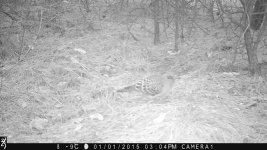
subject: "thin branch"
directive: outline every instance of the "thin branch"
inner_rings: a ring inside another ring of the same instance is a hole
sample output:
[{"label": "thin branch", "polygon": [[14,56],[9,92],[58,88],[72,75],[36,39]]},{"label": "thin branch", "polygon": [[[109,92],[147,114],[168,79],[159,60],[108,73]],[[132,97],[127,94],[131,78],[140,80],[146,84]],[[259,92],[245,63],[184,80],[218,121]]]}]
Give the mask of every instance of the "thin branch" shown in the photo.
[{"label": "thin branch", "polygon": [[37,33],[36,40],[38,39],[41,28],[42,27],[43,17],[42,18],[43,12],[41,8],[41,12],[40,19],[39,28]]},{"label": "thin branch", "polygon": [[[35,45],[37,42],[41,28],[43,20],[43,10],[41,9],[40,21],[38,30],[37,35],[36,37],[33,45]],[[28,46],[27,52],[26,52],[24,56],[23,54],[23,58],[25,58],[28,54],[30,51],[31,50],[34,48],[32,46]],[[24,60],[22,58],[19,60]]]},{"label": "thin branch", "polygon": [[8,13],[1,10],[0,11],[0,12],[4,13],[6,15],[10,18],[15,21],[16,21],[20,20],[14,17]]}]

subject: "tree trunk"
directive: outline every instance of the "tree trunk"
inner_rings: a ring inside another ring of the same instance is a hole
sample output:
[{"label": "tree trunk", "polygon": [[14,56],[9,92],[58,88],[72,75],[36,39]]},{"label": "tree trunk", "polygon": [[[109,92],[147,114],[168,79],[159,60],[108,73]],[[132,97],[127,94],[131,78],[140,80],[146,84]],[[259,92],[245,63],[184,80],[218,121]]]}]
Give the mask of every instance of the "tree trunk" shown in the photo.
[{"label": "tree trunk", "polygon": [[245,44],[247,52],[249,65],[250,74],[253,75],[261,75],[261,71],[258,64],[257,51],[257,49],[254,49],[252,35],[251,36],[251,31],[249,30],[247,30],[244,36]]},{"label": "tree trunk", "polygon": [[156,45],[160,43],[160,34],[159,19],[158,17],[159,13],[159,0],[156,0],[152,1],[153,10],[154,14],[153,12],[154,16],[153,14],[154,22],[154,44]]},{"label": "tree trunk", "polygon": [[[192,21],[196,21],[196,19],[198,15],[198,0],[195,0],[194,3],[195,3],[194,8]],[[188,36],[192,36],[191,35],[194,25],[195,24],[191,23],[190,24],[187,34]]]},{"label": "tree trunk", "polygon": [[[258,45],[262,38],[262,33],[264,32],[265,28],[261,28],[259,33],[256,38],[256,41],[253,40],[253,35],[252,37],[251,31],[250,29],[246,29],[245,32],[244,37],[247,54],[248,55],[249,69],[251,75],[256,75],[260,76],[261,75],[261,71],[258,60],[257,53],[257,49]],[[245,0],[241,2],[244,8],[244,13],[248,13],[251,16],[253,5],[251,4],[256,4],[251,1],[247,1]],[[246,17],[245,23],[250,24],[249,19],[250,18]],[[264,23],[265,24],[266,24],[265,20]]]},{"label": "tree trunk", "polygon": [[179,50],[178,47],[179,31],[179,21],[178,23],[179,15],[179,1],[176,0],[175,3],[175,44],[174,51],[178,52],[177,51]]}]

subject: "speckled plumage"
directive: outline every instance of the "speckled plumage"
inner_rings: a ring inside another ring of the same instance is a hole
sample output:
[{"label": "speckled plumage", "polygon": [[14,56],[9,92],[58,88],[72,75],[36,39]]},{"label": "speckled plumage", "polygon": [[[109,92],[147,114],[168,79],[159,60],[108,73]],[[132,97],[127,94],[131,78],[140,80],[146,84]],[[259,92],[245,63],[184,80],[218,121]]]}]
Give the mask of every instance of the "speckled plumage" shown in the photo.
[{"label": "speckled plumage", "polygon": [[117,92],[128,92],[135,91],[140,92],[146,95],[152,96],[156,96],[166,94],[171,91],[172,88],[175,81],[174,77],[171,75],[152,75],[150,76],[149,76],[140,80],[134,84],[130,86],[125,87],[121,89],[117,90]]}]

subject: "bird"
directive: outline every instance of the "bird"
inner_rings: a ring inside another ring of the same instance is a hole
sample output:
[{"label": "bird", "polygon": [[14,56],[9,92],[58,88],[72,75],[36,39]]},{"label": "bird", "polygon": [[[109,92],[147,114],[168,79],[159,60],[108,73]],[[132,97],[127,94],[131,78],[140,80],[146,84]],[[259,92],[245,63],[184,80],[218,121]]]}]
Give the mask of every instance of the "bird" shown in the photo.
[{"label": "bird", "polygon": [[151,98],[152,98],[168,94],[172,89],[173,86],[175,82],[174,76],[169,74],[159,75],[159,74],[157,75],[151,75],[140,80],[133,84],[134,85],[127,86],[121,89],[117,90],[117,92],[133,92],[131,91],[139,92],[146,96],[148,96]]}]

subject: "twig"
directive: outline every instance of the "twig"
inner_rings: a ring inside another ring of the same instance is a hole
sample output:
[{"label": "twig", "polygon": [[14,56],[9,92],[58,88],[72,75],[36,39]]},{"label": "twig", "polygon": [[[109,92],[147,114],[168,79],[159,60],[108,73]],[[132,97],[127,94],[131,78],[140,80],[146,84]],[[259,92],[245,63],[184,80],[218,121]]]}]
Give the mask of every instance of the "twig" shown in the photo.
[{"label": "twig", "polygon": [[[24,57],[21,58],[19,58],[21,59],[12,66],[7,70],[10,70],[14,68],[18,65],[19,61],[20,62],[24,60],[22,59],[23,58],[25,58],[30,51],[31,49],[32,51],[32,47],[30,46],[29,46],[27,51],[25,55],[22,56]],[[43,20],[42,13],[42,9],[41,12],[41,17],[39,27],[38,34],[36,35],[38,35],[41,29],[42,21]],[[35,45],[37,42],[38,37],[37,39],[37,37],[39,36],[37,36],[34,42]],[[2,77],[3,76],[8,73],[7,72],[3,73]]]},{"label": "twig", "polygon": [[42,15],[42,8],[41,10],[41,15],[39,27],[36,38],[36,41],[38,39],[41,28],[43,18]]},{"label": "twig", "polygon": [[[38,30],[37,35],[34,42],[33,43],[34,46],[36,44],[39,37],[39,35],[41,28],[43,20],[43,10],[41,9],[40,21]],[[32,46],[28,46],[27,52],[23,55],[23,58],[25,58],[28,54],[30,51],[31,50],[33,49]],[[20,59],[21,61],[24,59]]]},{"label": "twig", "polygon": [[200,27],[202,26],[197,23],[196,22],[195,20],[191,20],[194,24],[206,34],[209,35],[210,34],[209,31],[205,31],[208,29],[203,29],[203,27]]},{"label": "twig", "polygon": [[139,41],[131,32],[129,28],[127,26],[127,29],[132,38],[136,41]]},{"label": "twig", "polygon": [[17,21],[19,20],[8,13],[1,10],[0,11],[0,12],[4,13],[6,15],[12,19],[12,20]]}]

